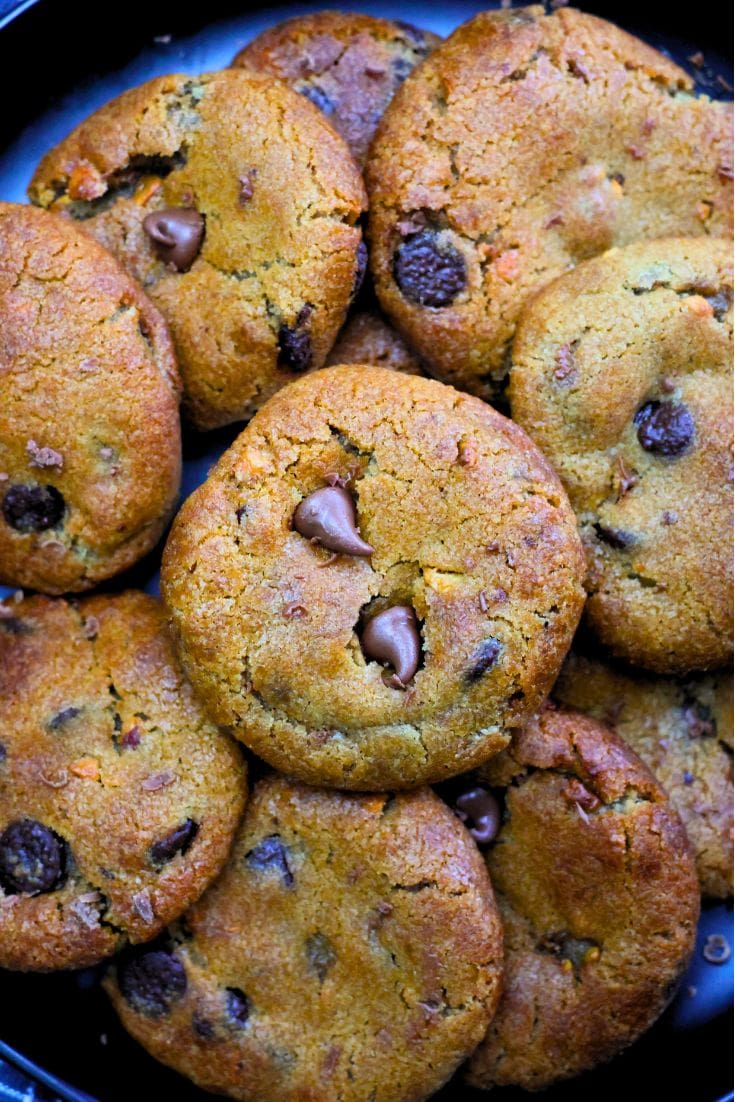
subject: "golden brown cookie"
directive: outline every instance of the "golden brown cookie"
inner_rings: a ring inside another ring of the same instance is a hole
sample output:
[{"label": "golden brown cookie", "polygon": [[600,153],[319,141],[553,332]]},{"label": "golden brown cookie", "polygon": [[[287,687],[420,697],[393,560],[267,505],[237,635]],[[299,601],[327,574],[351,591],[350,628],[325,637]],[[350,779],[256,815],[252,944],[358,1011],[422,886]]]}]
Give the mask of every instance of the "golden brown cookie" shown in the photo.
[{"label": "golden brown cookie", "polygon": [[324,11],[295,17],[270,27],[238,53],[232,64],[285,80],[296,91],[310,99],[329,119],[334,128],[343,136],[359,164],[363,165],[378,122],[397,89],[413,69],[441,41],[438,36],[406,23],[354,12]]},{"label": "golden brown cookie", "polygon": [[223,866],[246,799],[246,774],[239,748],[206,719],[176,661],[159,602],[143,594],[130,591],[73,602],[37,597],[0,603],[0,967],[41,971],[88,966],[131,942],[148,941],[196,900]]},{"label": "golden brown cookie", "polygon": [[731,107],[694,94],[692,81],[680,68],[645,44],[597,17],[565,7],[548,14],[536,6],[482,13],[458,29],[406,81],[385,113],[373,145],[366,175],[370,200],[371,263],[377,292],[385,311],[439,378],[485,397],[497,396],[507,372],[510,345],[520,309],[531,294],[576,263],[627,242],[676,234],[727,236],[732,230],[732,166]]},{"label": "golden brown cookie", "polygon": [[553,471],[520,428],[483,403],[434,381],[366,365],[332,367],[293,383],[261,410],[178,515],[164,554],[162,586],[184,664],[210,714],[272,765],[307,782],[356,789],[406,788],[462,772],[505,747],[510,732],[538,708],[557,675],[581,611],[583,559],[574,517]]},{"label": "golden brown cookie", "polygon": [[699,892],[693,856],[680,820],[647,767],[615,733],[578,713],[546,711],[517,738],[511,748],[484,767],[485,779],[505,792],[504,822],[487,858],[503,923],[506,950],[502,1000],[487,1035],[469,1063],[469,1082],[484,1089],[511,1084],[535,1091],[606,1061],[637,1039],[657,1018],[673,995],[693,949],[699,910]]},{"label": "golden brown cookie", "polygon": [[159,313],[136,284],[104,249],[62,218],[25,206],[0,202],[0,584],[30,587],[50,593],[83,590],[130,567],[157,543],[173,511],[178,494],[181,469],[178,372],[167,327]]},{"label": "golden brown cookie", "polygon": [[732,242],[704,239],[669,239],[631,245],[586,262],[545,288],[524,310],[517,329],[509,390],[513,417],[526,429],[558,471],[577,514],[588,557],[588,620],[596,634],[618,656],[662,674],[719,668],[732,657],[732,307],[733,285]]},{"label": "golden brown cookie", "polygon": [[206,1089],[245,1101],[297,1102],[338,1098],[345,1102],[419,1102],[438,1089],[479,1042],[497,1006],[503,959],[500,925],[485,864],[467,832],[427,788],[410,794],[358,796],[307,788],[273,775],[256,785],[229,863],[224,873],[162,946],[125,956],[105,985],[125,1027],[155,1056]]},{"label": "golden brown cookie", "polygon": [[388,368],[408,374],[423,375],[422,363],[401,337],[378,312],[366,311],[354,315],[345,325],[327,359],[327,366],[355,363],[365,363]]},{"label": "golden brown cookie", "polygon": [[184,380],[186,407],[196,427],[208,428],[245,418],[279,387],[304,370],[322,366],[338,332],[366,260],[358,220],[366,200],[360,175],[343,141],[314,106],[279,81],[240,69],[194,77],[162,76],[129,91],[95,112],[41,161],[28,191],[33,202],[82,220],[85,229],[112,251],[144,286],[171,326]]},{"label": "golden brown cookie", "polygon": [[598,660],[574,654],[569,656],[553,691],[554,698],[564,705],[575,708],[610,726],[640,755],[666,790],[687,831],[695,855],[701,890],[705,896],[726,898],[733,893],[733,700],[731,671],[680,681],[651,677],[609,666]]}]

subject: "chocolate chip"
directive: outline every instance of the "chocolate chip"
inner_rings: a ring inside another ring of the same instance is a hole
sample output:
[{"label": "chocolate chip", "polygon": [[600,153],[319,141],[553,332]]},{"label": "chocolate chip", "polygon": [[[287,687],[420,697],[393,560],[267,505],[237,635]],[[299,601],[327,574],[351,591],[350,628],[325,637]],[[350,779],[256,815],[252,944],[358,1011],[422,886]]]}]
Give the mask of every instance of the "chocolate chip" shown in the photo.
[{"label": "chocolate chip", "polygon": [[65,876],[66,862],[66,847],[64,841],[53,831],[36,820],[28,818],[12,822],[0,836],[0,885],[7,894],[51,892],[60,886]]},{"label": "chocolate chip", "polygon": [[326,115],[330,115],[334,113],[336,105],[323,89],[318,85],[312,85],[299,89],[300,93],[308,99],[321,111]]},{"label": "chocolate chip", "polygon": [[351,299],[352,303],[357,297],[363,285],[366,273],[368,260],[368,250],[365,241],[361,240],[358,246],[356,256],[356,269]]},{"label": "chocolate chip", "polygon": [[58,527],[65,513],[65,501],[60,492],[54,487],[49,485],[44,486],[16,484],[10,487],[4,496],[2,510],[5,521],[9,526],[22,533],[39,532]]},{"label": "chocolate chip", "polygon": [[213,1024],[210,1020],[199,1013],[195,1012],[192,1017],[192,1026],[195,1033],[201,1040],[210,1040],[214,1038],[215,1034],[215,1029]]},{"label": "chocolate chip", "polygon": [[409,237],[397,248],[394,258],[394,277],[404,297],[422,306],[437,307],[447,307],[466,286],[467,280],[466,262],[462,254],[448,241],[441,241],[436,231],[427,229]]},{"label": "chocolate chip", "polygon": [[250,1003],[243,991],[237,988],[226,988],[226,1011],[232,1026],[239,1029],[245,1028],[250,1015]]},{"label": "chocolate chip", "polygon": [[337,961],[337,954],[330,940],[323,934],[318,932],[308,938],[306,944],[306,956],[310,967],[318,977],[320,983],[324,982],[327,974]]},{"label": "chocolate chip", "polygon": [[147,215],[143,221],[143,228],[150,238],[157,257],[171,269],[180,272],[185,272],[190,268],[200,251],[205,231],[204,217],[196,210],[191,208],[178,207],[159,210]]},{"label": "chocolate chip", "polygon": [[691,443],[694,436],[695,428],[691,414],[685,405],[672,401],[651,401],[644,404],[635,415],[634,422],[638,427],[638,440],[645,450],[666,457],[675,457],[683,453]]},{"label": "chocolate chip", "polygon": [[348,491],[343,487],[334,484],[315,491],[302,500],[294,513],[293,522],[295,530],[308,539],[315,539],[326,549],[339,553],[360,556],[371,556],[375,550],[360,537],[354,501]]},{"label": "chocolate chip", "polygon": [[485,673],[494,667],[503,648],[501,642],[491,636],[481,642],[472,657],[472,663],[464,678],[470,684],[477,682]]},{"label": "chocolate chip", "polygon": [[458,816],[479,844],[488,844],[494,840],[497,835],[500,825],[501,814],[499,804],[493,794],[483,787],[478,786],[456,797],[454,805]]},{"label": "chocolate chip", "polygon": [[198,824],[188,817],[182,824],[172,830],[168,835],[151,846],[150,853],[150,860],[155,865],[162,865],[166,863],[179,853],[184,854],[186,853],[198,832]]},{"label": "chocolate chip", "polygon": [[122,996],[136,1012],[151,1018],[159,1018],[168,1013],[171,1007],[187,990],[186,972],[180,961],[164,950],[154,949],[139,951],[130,955],[118,965],[118,983]]},{"label": "chocolate chip", "polygon": [[732,306],[733,300],[733,289],[730,287],[724,287],[719,291],[711,295],[704,296],[711,306],[713,310],[716,320],[722,321]]},{"label": "chocolate chip", "polygon": [[418,669],[421,652],[421,639],[415,612],[410,606],[396,605],[384,610],[371,618],[364,628],[360,640],[364,655],[369,659],[374,659],[393,667],[394,673],[390,681],[391,685],[396,688],[405,688]]},{"label": "chocolate chip", "polygon": [[311,340],[308,329],[309,320],[313,311],[311,306],[305,305],[300,311],[293,327],[281,323],[278,333],[279,366],[298,372],[306,371],[312,365],[313,355]]},{"label": "chocolate chip", "polygon": [[74,706],[68,706],[56,714],[48,721],[47,726],[48,730],[55,731],[60,728],[80,714],[81,709]]},{"label": "chocolate chip", "polygon": [[616,549],[622,549],[634,545],[637,541],[636,536],[623,530],[610,528],[599,523],[595,523],[594,528],[599,540]]},{"label": "chocolate chip", "polygon": [[266,837],[245,855],[245,862],[250,868],[260,872],[277,872],[281,877],[285,886],[290,889],[295,883],[294,877],[288,862],[288,851],[278,834],[274,834]]}]

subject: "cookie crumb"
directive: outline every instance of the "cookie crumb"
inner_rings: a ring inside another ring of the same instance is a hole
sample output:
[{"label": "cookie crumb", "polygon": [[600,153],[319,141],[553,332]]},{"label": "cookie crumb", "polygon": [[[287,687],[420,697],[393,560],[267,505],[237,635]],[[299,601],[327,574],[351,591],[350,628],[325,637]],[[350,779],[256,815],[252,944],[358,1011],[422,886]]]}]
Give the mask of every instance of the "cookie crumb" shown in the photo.
[{"label": "cookie crumb", "polygon": [[720,934],[712,934],[707,937],[702,950],[702,954],[704,958],[708,963],[717,964],[724,964],[730,959],[731,953],[730,945],[724,935]]}]

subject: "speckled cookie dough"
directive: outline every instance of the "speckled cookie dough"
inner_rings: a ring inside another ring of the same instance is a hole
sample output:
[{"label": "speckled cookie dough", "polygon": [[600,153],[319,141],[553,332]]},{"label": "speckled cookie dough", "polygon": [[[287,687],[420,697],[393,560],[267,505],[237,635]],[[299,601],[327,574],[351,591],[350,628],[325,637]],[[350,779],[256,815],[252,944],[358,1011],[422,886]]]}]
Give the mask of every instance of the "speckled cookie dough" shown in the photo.
[{"label": "speckled cookie dough", "polygon": [[76,602],[38,597],[0,603],[0,968],[41,971],[89,966],[131,942],[149,941],[199,897],[224,864],[245,803],[246,773],[239,747],[206,719],[177,663],[158,600],[130,591],[118,595],[92,597]]},{"label": "speckled cookie dough", "polygon": [[469,1082],[478,1087],[518,1086],[535,1091],[606,1061],[636,1040],[656,1020],[672,996],[693,951],[699,908],[699,893],[694,860],[681,822],[651,773],[629,747],[611,731],[579,713],[548,711],[527,727],[511,748],[484,767],[486,779],[505,795],[504,822],[487,858],[504,927],[505,963],[502,1000],[486,1037],[469,1063]]},{"label": "speckled cookie dough", "polygon": [[181,75],[160,77],[125,93],[93,114],[43,159],[28,190],[32,201],[82,221],[84,228],[115,254],[142,284],[170,324],[184,379],[186,410],[197,428],[210,428],[247,417],[280,386],[308,368],[322,366],[341,325],[366,261],[358,219],[366,203],[361,177],[346,146],[319,110],[280,81],[238,69],[193,78]]},{"label": "speckled cookie dough", "polygon": [[495,398],[503,388],[514,330],[520,309],[532,293],[576,263],[627,242],[673,234],[727,236],[732,232],[732,107],[694,94],[691,78],[668,59],[611,24],[566,6],[547,15],[540,6],[482,13],[458,29],[404,83],[384,115],[372,147],[366,173],[370,202],[371,262],[377,293],[385,310],[438,377],[486,398]]},{"label": "speckled cookie dough", "polygon": [[110,254],[63,218],[25,206],[0,202],[0,584],[29,587],[50,593],[84,590],[128,568],[156,545],[172,513],[178,494],[181,470],[178,372],[167,327],[158,311]]},{"label": "speckled cookie dough", "polygon": [[565,706],[576,708],[609,725],[640,755],[666,790],[687,831],[695,855],[701,890],[705,896],[726,898],[733,893],[733,700],[731,671],[679,681],[651,677],[609,666],[598,660],[574,654],[567,659],[552,696]]},{"label": "speckled cookie dough", "polygon": [[283,79],[320,109],[344,138],[357,162],[363,166],[378,123],[398,87],[441,40],[438,36],[405,23],[352,12],[325,11],[295,17],[269,28],[238,53],[232,64]]},{"label": "speckled cookie dough", "polygon": [[504,748],[510,732],[536,710],[556,677],[582,608],[583,557],[574,517],[553,471],[520,428],[480,401],[433,381],[367,365],[332,367],[293,383],[263,408],[180,512],[164,553],[162,585],[184,664],[211,715],[275,767],[311,783],[357,789],[406,788],[461,772]]},{"label": "speckled cookie dough", "polygon": [[378,312],[366,311],[354,315],[346,324],[327,359],[327,366],[355,363],[365,363],[388,368],[408,374],[421,375],[423,371],[421,361],[401,337]]},{"label": "speckled cookie dough", "polygon": [[106,986],[125,1027],[154,1055],[205,1088],[244,1101],[295,1102],[338,1098],[345,1102],[420,1102],[438,1089],[481,1039],[498,1003],[503,941],[490,883],[481,855],[462,826],[429,789],[398,795],[360,796],[301,787],[275,775],[257,783],[229,863],[222,876],[161,946],[122,958]]},{"label": "speckled cookie dough", "polygon": [[513,417],[526,429],[558,471],[577,514],[588,560],[586,617],[596,634],[617,656],[660,673],[681,674],[720,667],[732,657],[732,307],[733,285],[732,242],[704,239],[671,239],[635,244],[587,262],[545,288],[522,314],[515,339],[509,392]]}]

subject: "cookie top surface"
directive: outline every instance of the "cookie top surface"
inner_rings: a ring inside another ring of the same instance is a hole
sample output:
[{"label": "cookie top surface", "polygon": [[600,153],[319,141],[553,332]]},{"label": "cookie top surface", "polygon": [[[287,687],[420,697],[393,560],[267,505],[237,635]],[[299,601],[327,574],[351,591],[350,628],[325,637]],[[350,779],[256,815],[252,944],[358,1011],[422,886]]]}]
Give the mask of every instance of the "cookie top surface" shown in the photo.
[{"label": "cookie top surface", "polygon": [[181,459],[178,371],[165,321],[133,280],[106,251],[63,218],[25,206],[0,202],[0,583],[27,586],[51,593],[82,590],[129,567],[156,544],[173,510],[179,490]]},{"label": "cookie top surface", "polygon": [[86,598],[77,603],[38,597],[0,605],[0,966],[24,970],[47,970],[87,966],[131,942],[148,941],[198,897],[224,864],[244,804],[246,775],[239,748],[205,718],[182,674],[168,636],[160,603],[142,593],[126,592],[118,595]]},{"label": "cookie top surface", "polygon": [[[272,765],[307,782],[347,788],[404,788],[457,773],[504,747],[509,732],[537,708],[556,676],[581,611],[583,559],[573,515],[553,471],[520,428],[483,403],[434,381],[366,365],[334,367],[308,376],[276,395],[254,419],[179,513],[164,553],[162,586],[185,666],[210,714]],[[300,520],[305,508],[326,500],[343,511],[343,538],[350,512],[363,552],[331,553]]]},{"label": "cookie top surface", "polygon": [[732,672],[679,680],[655,678],[613,667],[593,658],[573,654],[568,657],[553,691],[554,699],[610,725],[645,760],[667,792],[686,829],[695,854],[701,889],[706,897],[727,898],[733,893],[733,714]]},{"label": "cookie top surface", "polygon": [[487,398],[503,385],[510,345],[520,309],[531,293],[581,260],[630,241],[676,234],[726,236],[732,228],[732,169],[731,106],[693,95],[691,78],[666,58],[608,22],[567,7],[546,15],[540,6],[482,13],[458,29],[406,81],[385,113],[373,145],[366,176],[370,198],[371,264],[381,304],[439,377]]},{"label": "cookie top surface", "polygon": [[732,245],[723,240],[675,239],[631,245],[584,263],[544,289],[522,314],[515,340],[509,392],[514,417],[536,441],[561,476],[577,514],[588,557],[588,619],[598,635],[618,656],[663,674],[719,667],[732,656]]},{"label": "cookie top surface", "polygon": [[322,365],[343,321],[360,266],[361,230],[356,223],[366,202],[360,174],[344,143],[317,108],[282,82],[242,70],[229,70],[194,78],[181,75],[159,77],[121,95],[84,121],[40,163],[28,192],[33,202],[85,221],[83,227],[113,252],[142,284],[169,322],[181,364],[187,411],[197,427],[208,428],[241,419],[296,373]]},{"label": "cookie top surface", "polygon": [[317,106],[346,141],[357,162],[363,165],[378,123],[396,90],[414,68],[441,41],[438,36],[406,23],[353,12],[325,11],[296,17],[269,28],[238,53],[232,64],[283,79]]},{"label": "cookie top surface", "polygon": [[682,824],[649,770],[625,743],[611,731],[579,713],[547,711],[483,771],[490,783],[505,789],[504,823],[487,857],[505,933],[504,993],[495,1020],[469,1064],[469,1082],[482,1087],[509,1085],[538,1089],[586,1070],[612,1057],[642,1034],[666,1007],[693,951],[699,908],[699,891],[693,859]]},{"label": "cookie top surface", "polygon": [[360,796],[301,787],[275,775],[256,784],[227,869],[160,950],[123,958],[107,986],[124,1026],[153,1054],[205,1088],[241,1100],[266,1098],[275,1102],[336,1097],[346,1102],[423,1100],[440,1086],[480,1040],[498,1002],[503,938],[483,858],[467,832],[435,795],[426,789],[405,794]]},{"label": "cookie top surface", "polygon": [[355,363],[365,363],[388,368],[408,374],[424,374],[420,360],[394,328],[378,312],[366,311],[354,315],[345,325],[327,360],[327,366]]}]

